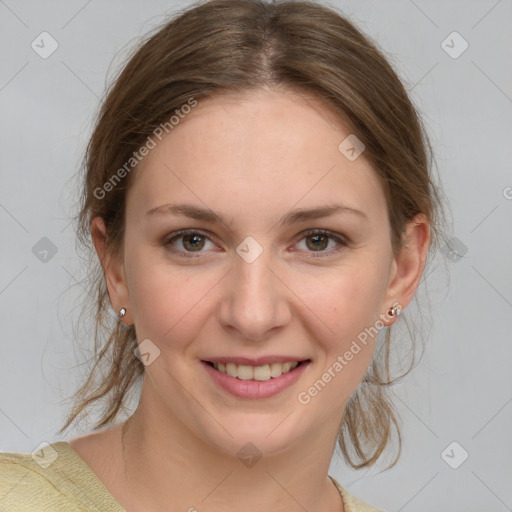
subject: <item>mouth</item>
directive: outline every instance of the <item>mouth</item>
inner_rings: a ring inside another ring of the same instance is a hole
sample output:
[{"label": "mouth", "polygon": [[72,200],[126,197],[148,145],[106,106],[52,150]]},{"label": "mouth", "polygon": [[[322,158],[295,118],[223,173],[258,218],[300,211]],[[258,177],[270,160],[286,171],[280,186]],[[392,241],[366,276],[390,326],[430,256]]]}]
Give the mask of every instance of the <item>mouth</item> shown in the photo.
[{"label": "mouth", "polygon": [[301,379],[302,374],[307,371],[308,366],[312,363],[311,359],[298,360],[293,357],[279,356],[269,356],[258,359],[250,359],[243,357],[212,358],[212,361],[202,360],[202,365],[214,386],[219,388],[235,397],[245,399],[267,399],[278,395],[290,388]]},{"label": "mouth", "polygon": [[256,366],[250,365],[230,363],[202,361],[218,372],[240,380],[251,381],[249,380],[264,382],[279,378],[285,374],[291,373],[299,367],[307,364],[312,361],[309,359],[300,361],[276,362]]}]

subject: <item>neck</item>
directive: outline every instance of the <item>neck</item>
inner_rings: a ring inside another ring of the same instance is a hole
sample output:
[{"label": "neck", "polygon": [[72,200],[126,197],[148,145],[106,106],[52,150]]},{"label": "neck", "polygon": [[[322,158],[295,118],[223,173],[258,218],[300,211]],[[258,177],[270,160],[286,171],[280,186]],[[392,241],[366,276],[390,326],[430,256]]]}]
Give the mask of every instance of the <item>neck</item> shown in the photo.
[{"label": "neck", "polygon": [[143,391],[137,410],[122,426],[122,453],[124,477],[129,502],[121,504],[130,512],[165,510],[224,512],[244,510],[248,512],[265,510],[295,512],[311,510],[343,511],[343,506],[339,493],[327,475],[336,439],[338,425],[324,425],[321,431],[316,432],[307,439],[301,439],[277,455],[251,459],[251,448],[247,452],[248,456],[239,459],[216,449],[194,434],[174,417],[164,413],[151,403],[151,408],[145,405],[148,394]]}]

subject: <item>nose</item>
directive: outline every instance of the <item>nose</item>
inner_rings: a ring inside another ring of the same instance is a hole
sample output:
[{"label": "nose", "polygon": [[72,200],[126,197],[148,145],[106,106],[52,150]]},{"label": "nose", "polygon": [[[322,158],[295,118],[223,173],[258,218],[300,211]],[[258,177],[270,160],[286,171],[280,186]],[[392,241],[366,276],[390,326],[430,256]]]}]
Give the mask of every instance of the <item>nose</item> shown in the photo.
[{"label": "nose", "polygon": [[261,341],[274,334],[290,322],[291,314],[289,299],[291,293],[284,283],[278,271],[273,268],[271,258],[267,257],[269,251],[265,251],[254,261],[249,263],[236,254],[233,268],[226,277],[225,291],[220,304],[219,320],[224,330],[231,331],[232,337],[234,330],[239,338],[254,341]]}]

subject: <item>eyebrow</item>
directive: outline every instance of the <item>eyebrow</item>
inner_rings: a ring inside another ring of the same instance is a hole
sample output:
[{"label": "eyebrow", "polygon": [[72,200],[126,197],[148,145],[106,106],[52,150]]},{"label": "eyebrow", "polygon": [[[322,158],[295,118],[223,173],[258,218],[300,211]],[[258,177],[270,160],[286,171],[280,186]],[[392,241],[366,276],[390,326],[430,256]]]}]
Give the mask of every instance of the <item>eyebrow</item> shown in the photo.
[{"label": "eyebrow", "polygon": [[[290,211],[280,219],[279,223],[282,227],[313,219],[321,218],[338,214],[347,214],[356,216],[367,221],[368,217],[363,211],[343,205],[334,205],[330,206],[325,206],[309,209],[298,209]],[[166,204],[152,208],[146,212],[147,215],[158,214],[171,214],[190,218],[211,223],[225,223],[221,216],[209,209],[196,206],[192,204],[180,203],[176,204]]]}]

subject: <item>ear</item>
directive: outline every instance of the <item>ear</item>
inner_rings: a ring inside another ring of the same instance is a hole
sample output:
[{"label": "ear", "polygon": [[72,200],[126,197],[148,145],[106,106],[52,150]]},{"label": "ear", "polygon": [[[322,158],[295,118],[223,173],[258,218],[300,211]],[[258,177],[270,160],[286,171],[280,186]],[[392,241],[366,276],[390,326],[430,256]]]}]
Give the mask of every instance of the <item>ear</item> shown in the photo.
[{"label": "ear", "polygon": [[431,232],[429,222],[424,214],[418,214],[415,218],[407,223],[405,232],[402,239],[402,244],[393,260],[390,276],[390,280],[384,302],[387,308],[383,315],[387,318],[386,325],[392,325],[396,320],[397,316],[390,316],[389,313],[390,306],[398,305],[399,310],[403,310],[412,300],[421,280],[431,239]]},{"label": "ear", "polygon": [[91,233],[94,245],[103,269],[107,286],[108,293],[112,307],[117,315],[122,307],[126,309],[126,314],[121,321],[129,326],[133,323],[133,318],[129,295],[125,277],[124,268],[121,258],[115,257],[108,253],[107,248],[106,229],[103,218],[99,217],[95,217],[91,223]]}]

